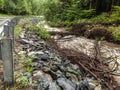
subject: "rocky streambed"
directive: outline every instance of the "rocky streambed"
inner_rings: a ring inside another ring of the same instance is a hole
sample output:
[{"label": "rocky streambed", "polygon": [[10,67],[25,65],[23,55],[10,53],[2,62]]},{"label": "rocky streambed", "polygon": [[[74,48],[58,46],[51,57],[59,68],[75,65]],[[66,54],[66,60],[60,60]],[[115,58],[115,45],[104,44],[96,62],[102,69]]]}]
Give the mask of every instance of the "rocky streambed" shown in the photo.
[{"label": "rocky streambed", "polygon": [[46,44],[46,42],[42,39],[36,35],[31,35],[28,33],[23,32],[22,35],[22,37],[17,41],[19,42],[21,47],[22,47],[22,51],[19,52],[19,54],[25,53],[27,58],[32,56],[33,59],[30,65],[30,67],[31,67],[35,68],[30,72],[24,72],[22,75],[27,78],[29,78],[28,80],[29,85],[31,86],[33,85],[33,81],[35,81],[37,82],[33,90],[103,90],[98,80],[95,79],[95,78],[88,75],[88,77],[84,77],[83,72],[82,73],[78,65],[76,64],[71,63],[70,60],[69,60],[61,55],[59,55],[61,54]]}]

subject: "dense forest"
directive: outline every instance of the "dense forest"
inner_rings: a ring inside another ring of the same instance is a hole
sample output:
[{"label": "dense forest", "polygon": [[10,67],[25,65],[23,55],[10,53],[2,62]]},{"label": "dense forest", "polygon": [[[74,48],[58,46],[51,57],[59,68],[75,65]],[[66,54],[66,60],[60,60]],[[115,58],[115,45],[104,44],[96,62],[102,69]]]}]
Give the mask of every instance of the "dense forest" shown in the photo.
[{"label": "dense forest", "polygon": [[31,15],[31,14],[35,15],[39,15],[41,13],[40,8],[41,10],[41,4],[44,3],[44,0],[0,0],[0,13],[8,14],[21,15]]},{"label": "dense forest", "polygon": [[[105,21],[115,21],[120,20],[119,18],[114,18],[116,20],[113,20],[113,16],[114,17],[119,16],[120,12],[120,1],[118,0],[0,0],[0,13],[12,14],[17,15],[38,15],[43,14],[45,15],[47,20],[54,21],[54,20],[58,22],[64,21],[66,20],[74,22],[73,21],[80,23],[78,22],[84,22],[84,20],[82,21],[79,19],[87,19],[94,18],[93,21],[97,20],[93,17],[95,17],[101,14],[101,17],[97,18],[97,19],[105,18],[110,17],[111,17],[111,19]],[[105,15],[106,17],[104,17]],[[66,23],[68,23],[67,21]]]}]

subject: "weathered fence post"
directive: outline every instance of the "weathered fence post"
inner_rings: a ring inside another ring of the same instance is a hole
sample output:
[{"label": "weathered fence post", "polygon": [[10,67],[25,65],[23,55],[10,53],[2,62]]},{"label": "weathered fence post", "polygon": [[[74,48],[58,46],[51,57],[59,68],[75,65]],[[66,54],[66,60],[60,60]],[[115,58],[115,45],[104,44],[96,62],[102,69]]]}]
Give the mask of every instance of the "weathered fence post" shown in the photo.
[{"label": "weathered fence post", "polygon": [[13,59],[13,54],[12,50],[13,52],[12,47],[12,40],[10,39],[2,39],[1,42],[1,50],[2,54],[1,52],[2,56],[3,65],[4,73],[4,81],[6,85],[13,85],[14,83],[14,70],[13,66],[14,68]]}]

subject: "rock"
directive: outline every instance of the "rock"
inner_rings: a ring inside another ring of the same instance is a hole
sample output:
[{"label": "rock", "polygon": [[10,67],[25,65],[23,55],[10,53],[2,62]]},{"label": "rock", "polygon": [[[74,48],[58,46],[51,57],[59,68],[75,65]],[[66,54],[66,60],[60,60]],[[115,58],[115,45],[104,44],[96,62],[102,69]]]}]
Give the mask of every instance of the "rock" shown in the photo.
[{"label": "rock", "polygon": [[46,54],[44,54],[40,56],[41,58],[41,60],[49,60],[49,56]]},{"label": "rock", "polygon": [[77,90],[93,90],[91,89],[90,88],[88,81],[85,79],[83,82],[82,80],[78,86]]},{"label": "rock", "polygon": [[32,62],[31,65],[33,67],[38,67],[39,65],[39,63],[37,62]]},{"label": "rock", "polygon": [[65,72],[65,67],[63,65],[60,64],[56,66],[58,67],[60,71]]},{"label": "rock", "polygon": [[39,55],[43,55],[45,53],[41,51],[32,51],[28,53],[28,56],[33,56],[37,54]]},{"label": "rock", "polygon": [[49,86],[50,82],[44,77],[41,77],[38,81],[38,85],[37,90],[46,90]]},{"label": "rock", "polygon": [[63,90],[75,90],[76,88],[76,86],[72,84],[73,83],[65,78],[58,78],[58,80],[57,81],[59,86],[62,87]]},{"label": "rock", "polygon": [[78,82],[78,77],[77,79],[76,75],[72,74],[67,72],[66,75],[67,79],[68,78],[73,82],[77,84]]},{"label": "rock", "polygon": [[49,89],[47,90],[61,90],[60,87],[55,83],[57,82],[51,82],[49,86]]},{"label": "rock", "polygon": [[24,51],[25,51],[31,46],[29,44],[26,44],[22,45],[23,52]]},{"label": "rock", "polygon": [[56,72],[57,77],[61,77],[64,76],[62,72],[59,70]]},{"label": "rock", "polygon": [[44,60],[48,60],[50,58],[49,55],[41,51],[33,51],[31,52],[30,53],[29,51],[28,56],[34,56],[36,58]]},{"label": "rock", "polygon": [[24,31],[20,34],[20,38],[25,39],[26,37],[26,31]]},{"label": "rock", "polygon": [[27,72],[23,73],[23,76],[31,77],[31,73]]},{"label": "rock", "polygon": [[37,53],[34,51],[30,52],[26,55],[31,56],[33,56]]},{"label": "rock", "polygon": [[44,66],[43,68],[42,66],[42,70],[45,72],[48,72],[52,70],[48,67],[46,66]]},{"label": "rock", "polygon": [[76,75],[81,75],[79,73],[70,66],[68,66],[67,68],[66,66],[66,71],[72,73]]},{"label": "rock", "polygon": [[95,89],[95,87],[99,85],[99,82],[95,80],[88,78],[87,79],[87,80],[91,89]]},{"label": "rock", "polygon": [[102,90],[101,85],[97,85],[99,86],[96,86],[94,90]]},{"label": "rock", "polygon": [[56,80],[61,77],[64,77],[64,74],[59,70],[56,72],[55,72],[51,70],[50,69],[49,73],[52,77],[55,81]]},{"label": "rock", "polygon": [[35,76],[43,76],[44,72],[40,70],[36,70],[32,72],[32,75]]},{"label": "rock", "polygon": [[17,53],[20,55],[21,54],[25,54],[27,52],[25,51],[21,51]]},{"label": "rock", "polygon": [[53,57],[55,61],[59,62],[60,64],[62,60],[56,56],[54,57]]},{"label": "rock", "polygon": [[71,64],[71,65],[74,70],[78,70],[79,68],[80,67],[76,64]]},{"label": "rock", "polygon": [[40,79],[38,81],[38,85],[37,90],[46,90],[49,86],[51,82],[49,79],[44,76],[40,77]]}]

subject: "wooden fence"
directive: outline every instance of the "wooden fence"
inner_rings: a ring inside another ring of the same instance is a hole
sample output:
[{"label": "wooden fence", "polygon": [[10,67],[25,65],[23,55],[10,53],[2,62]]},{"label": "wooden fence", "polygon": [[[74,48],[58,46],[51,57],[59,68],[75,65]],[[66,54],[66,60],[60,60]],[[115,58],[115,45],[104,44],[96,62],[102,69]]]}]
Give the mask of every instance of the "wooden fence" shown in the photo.
[{"label": "wooden fence", "polygon": [[0,43],[0,59],[2,60],[3,64],[3,69],[4,81],[5,85],[9,86],[7,85],[13,85],[14,83],[14,60],[13,56],[14,44],[14,29],[16,25],[20,18],[18,17],[16,17],[12,19],[11,20],[6,22],[8,24],[3,26],[4,27],[3,30],[0,35],[1,35],[0,38],[1,36]]}]

